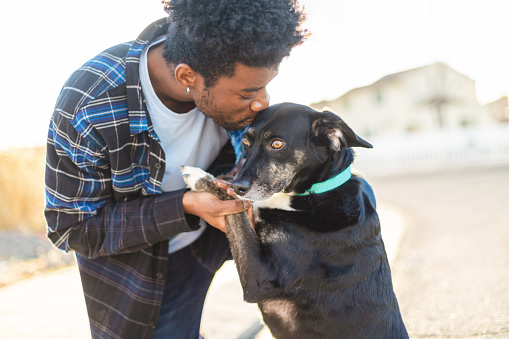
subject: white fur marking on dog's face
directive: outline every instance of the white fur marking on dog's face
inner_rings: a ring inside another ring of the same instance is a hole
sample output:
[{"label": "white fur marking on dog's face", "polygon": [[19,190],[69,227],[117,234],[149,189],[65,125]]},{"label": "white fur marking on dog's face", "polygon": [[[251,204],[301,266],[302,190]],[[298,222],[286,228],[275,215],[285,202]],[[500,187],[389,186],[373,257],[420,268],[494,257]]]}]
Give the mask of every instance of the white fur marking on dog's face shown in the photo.
[{"label": "white fur marking on dog's face", "polygon": [[244,198],[254,201],[258,201],[270,199],[274,195],[284,190],[289,184],[293,178],[296,167],[289,163],[285,164],[279,164],[271,163],[265,167],[258,170],[255,179],[252,179],[251,186],[244,196]]},{"label": "white fur marking on dog's face", "polygon": [[285,190],[292,181],[298,168],[300,168],[304,162],[306,154],[300,150],[294,150],[292,156],[288,158],[287,163],[280,163],[270,162],[264,167],[258,169],[256,175],[251,180],[251,187],[242,198],[253,201],[264,201],[272,198],[273,195],[278,194]]},{"label": "white fur marking on dog's face", "polygon": [[195,190],[195,186],[197,181],[203,178],[208,177],[213,178],[210,174],[199,168],[190,166],[182,166],[181,169],[182,174],[183,178],[187,185],[187,186],[193,190]]}]

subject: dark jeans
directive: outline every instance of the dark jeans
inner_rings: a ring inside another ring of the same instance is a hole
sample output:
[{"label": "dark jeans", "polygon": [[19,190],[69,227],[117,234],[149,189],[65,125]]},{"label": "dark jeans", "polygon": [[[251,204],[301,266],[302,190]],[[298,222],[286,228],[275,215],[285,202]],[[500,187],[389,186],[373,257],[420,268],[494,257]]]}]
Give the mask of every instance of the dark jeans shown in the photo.
[{"label": "dark jeans", "polygon": [[199,337],[199,333],[202,311],[206,294],[216,271],[220,268],[225,261],[232,258],[229,249],[229,245],[225,234],[209,225],[204,233],[192,244],[176,252],[169,255],[168,272],[161,311],[153,337],[155,339],[195,339]]}]

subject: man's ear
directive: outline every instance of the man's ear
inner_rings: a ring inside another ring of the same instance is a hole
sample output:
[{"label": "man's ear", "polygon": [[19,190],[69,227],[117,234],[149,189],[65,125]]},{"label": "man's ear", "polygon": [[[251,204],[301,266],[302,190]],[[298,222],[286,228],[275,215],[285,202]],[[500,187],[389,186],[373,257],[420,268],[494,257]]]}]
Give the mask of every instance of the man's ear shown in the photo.
[{"label": "man's ear", "polygon": [[360,137],[338,116],[331,112],[325,111],[315,115],[315,119],[312,124],[312,135],[318,140],[328,143],[330,148],[335,151],[340,151],[342,146],[343,148],[358,147],[373,148],[371,144]]},{"label": "man's ear", "polygon": [[175,67],[175,78],[176,80],[183,89],[190,88],[194,88],[196,85],[198,77],[198,73],[187,64],[183,63],[179,64]]}]

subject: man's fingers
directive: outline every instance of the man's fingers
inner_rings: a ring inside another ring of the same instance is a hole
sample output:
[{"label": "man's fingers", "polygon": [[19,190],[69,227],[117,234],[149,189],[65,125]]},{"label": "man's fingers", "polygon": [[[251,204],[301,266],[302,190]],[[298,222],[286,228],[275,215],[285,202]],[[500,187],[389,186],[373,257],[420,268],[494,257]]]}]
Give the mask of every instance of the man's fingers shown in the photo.
[{"label": "man's fingers", "polygon": [[214,182],[217,186],[221,188],[226,190],[227,189],[231,187],[231,184],[225,180],[215,179]]},{"label": "man's fingers", "polygon": [[245,211],[251,208],[251,204],[249,201],[236,199],[237,200],[233,200],[223,201],[222,203],[223,207],[224,207],[220,213],[220,215],[225,215],[237,213]]},{"label": "man's fingers", "polygon": [[251,202],[239,199],[222,201],[211,193],[187,191],[183,196],[182,202],[185,213],[197,215],[207,221],[211,225],[219,229],[224,232],[225,230],[225,220],[224,215],[233,214],[245,211],[251,209]]},{"label": "man's fingers", "polygon": [[246,200],[242,200],[236,199],[237,200],[232,200],[236,205],[236,213],[248,210],[250,207],[251,209],[251,204],[250,202]]},{"label": "man's fingers", "polygon": [[235,193],[234,189],[230,187],[230,188],[227,189],[227,194],[231,196],[236,199],[238,199],[238,195]]},{"label": "man's fingers", "polygon": [[252,209],[252,205],[250,201],[244,200],[240,200],[243,202],[245,209],[243,210],[248,210]]},{"label": "man's fingers", "polygon": [[217,179],[215,179],[214,182],[218,187],[223,189],[226,190],[229,195],[236,199],[238,199],[238,196],[233,189],[231,183],[228,182],[223,180]]},{"label": "man's fingers", "polygon": [[255,228],[255,224],[253,210],[252,208],[249,208],[247,211],[248,216],[250,221],[253,228],[254,230]]}]

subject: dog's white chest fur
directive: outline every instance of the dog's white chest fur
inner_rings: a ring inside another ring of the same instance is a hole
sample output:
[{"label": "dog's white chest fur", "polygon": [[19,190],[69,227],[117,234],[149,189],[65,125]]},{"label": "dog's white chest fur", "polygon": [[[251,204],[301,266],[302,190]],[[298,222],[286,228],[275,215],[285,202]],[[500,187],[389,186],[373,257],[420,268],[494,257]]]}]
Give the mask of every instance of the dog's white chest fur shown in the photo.
[{"label": "dog's white chest fur", "polygon": [[290,211],[296,211],[291,206],[291,199],[294,194],[282,193],[277,193],[268,199],[261,201],[253,201],[253,207],[255,215],[256,215],[259,209],[262,208],[278,209]]}]

